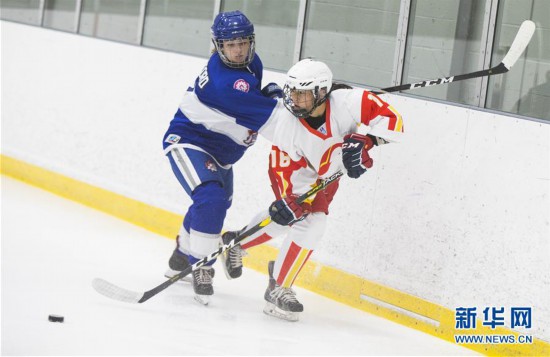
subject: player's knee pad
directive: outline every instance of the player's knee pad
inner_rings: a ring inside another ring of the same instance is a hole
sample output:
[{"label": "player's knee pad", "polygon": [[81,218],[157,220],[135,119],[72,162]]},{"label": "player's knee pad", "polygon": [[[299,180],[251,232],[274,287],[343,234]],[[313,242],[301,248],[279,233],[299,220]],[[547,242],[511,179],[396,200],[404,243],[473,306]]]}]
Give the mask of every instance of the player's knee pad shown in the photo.
[{"label": "player's knee pad", "polygon": [[202,184],[195,189],[192,194],[193,204],[189,209],[189,213],[192,217],[189,228],[200,232],[212,234],[219,234],[222,229],[227,210],[230,204],[225,191],[219,182],[211,181]]}]

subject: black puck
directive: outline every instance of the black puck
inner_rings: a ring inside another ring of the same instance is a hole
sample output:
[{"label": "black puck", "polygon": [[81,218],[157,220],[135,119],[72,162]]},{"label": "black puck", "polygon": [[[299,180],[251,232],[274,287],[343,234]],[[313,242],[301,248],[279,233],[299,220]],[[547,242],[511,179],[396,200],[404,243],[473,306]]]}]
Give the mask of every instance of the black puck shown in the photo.
[{"label": "black puck", "polygon": [[64,317],[59,315],[49,315],[48,318],[49,321],[52,322],[59,322],[63,323],[64,321]]}]

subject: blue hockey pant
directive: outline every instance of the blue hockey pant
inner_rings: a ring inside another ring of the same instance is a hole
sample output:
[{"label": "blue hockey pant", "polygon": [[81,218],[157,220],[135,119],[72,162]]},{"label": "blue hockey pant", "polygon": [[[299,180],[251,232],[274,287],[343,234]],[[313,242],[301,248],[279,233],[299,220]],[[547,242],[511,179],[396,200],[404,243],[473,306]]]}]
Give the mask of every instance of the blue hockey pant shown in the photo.
[{"label": "blue hockey pant", "polygon": [[[221,166],[212,156],[196,147],[191,148],[182,144],[171,148],[167,154],[174,173],[182,186],[193,201],[186,214],[180,231],[178,243],[180,251],[188,255],[189,261],[192,264],[214,252],[219,248],[220,236],[227,211],[231,205],[233,192],[233,173],[231,165]],[[215,259],[207,264],[214,264]]]}]

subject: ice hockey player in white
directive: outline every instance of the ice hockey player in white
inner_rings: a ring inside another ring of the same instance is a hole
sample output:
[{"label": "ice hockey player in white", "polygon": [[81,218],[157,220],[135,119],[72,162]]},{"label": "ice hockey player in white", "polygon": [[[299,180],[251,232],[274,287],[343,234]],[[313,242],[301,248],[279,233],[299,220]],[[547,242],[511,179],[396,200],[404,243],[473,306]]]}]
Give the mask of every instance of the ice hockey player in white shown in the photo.
[{"label": "ice hockey player in white", "polygon": [[[358,178],[374,165],[369,153],[374,146],[399,141],[403,133],[403,122],[399,113],[390,105],[373,93],[341,84],[333,83],[333,75],[328,65],[308,58],[297,63],[288,71],[284,91],[283,104],[292,115],[284,116],[277,115],[277,121],[262,133],[272,140],[273,146],[269,158],[270,166],[269,173],[276,199],[269,207],[269,214],[274,224],[270,224],[223,254],[224,267],[228,278],[238,278],[242,273],[242,259],[246,249],[263,243],[277,236],[286,235],[277,258],[268,264],[269,283],[264,296],[266,303],[264,313],[292,321],[297,321],[304,307],[298,300],[295,293],[291,288],[300,271],[311,255],[324,234],[330,204],[338,188],[338,181],[302,204],[296,204],[296,197],[306,192],[320,180],[344,169],[350,178]],[[239,231],[229,231],[221,237],[226,244],[239,235]],[[264,211],[255,216],[244,230],[262,220],[267,215]]]}]

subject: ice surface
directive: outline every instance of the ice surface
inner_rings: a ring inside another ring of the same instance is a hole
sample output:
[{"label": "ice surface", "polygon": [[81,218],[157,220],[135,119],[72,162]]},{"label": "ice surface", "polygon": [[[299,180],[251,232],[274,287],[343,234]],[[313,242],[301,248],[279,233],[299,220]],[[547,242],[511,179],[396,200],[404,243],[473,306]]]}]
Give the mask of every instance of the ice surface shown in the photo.
[{"label": "ice surface", "polygon": [[[305,307],[298,323],[283,321],[263,314],[263,294],[267,284],[267,276],[246,268],[241,279],[229,281],[220,270],[214,279],[215,293],[209,306],[202,306],[194,301],[191,285],[186,283],[175,284],[143,304],[131,304],[110,300],[94,291],[91,285],[93,278],[100,277],[130,290],[145,291],[163,282],[168,259],[174,247],[174,242],[90,208],[33,187],[2,175],[1,198],[2,203],[1,254],[1,355],[475,355],[472,351],[344,305],[297,287],[298,297]],[[65,316],[65,323],[48,322],[50,313]]]}]

